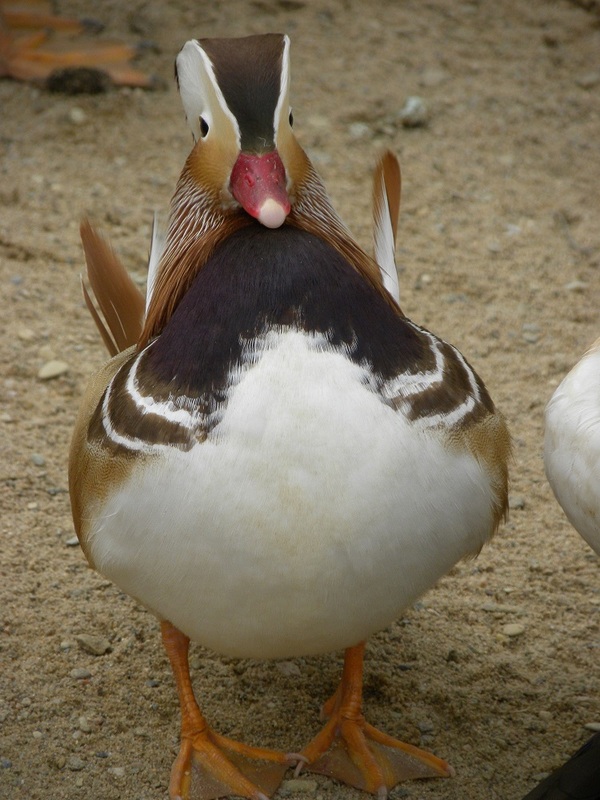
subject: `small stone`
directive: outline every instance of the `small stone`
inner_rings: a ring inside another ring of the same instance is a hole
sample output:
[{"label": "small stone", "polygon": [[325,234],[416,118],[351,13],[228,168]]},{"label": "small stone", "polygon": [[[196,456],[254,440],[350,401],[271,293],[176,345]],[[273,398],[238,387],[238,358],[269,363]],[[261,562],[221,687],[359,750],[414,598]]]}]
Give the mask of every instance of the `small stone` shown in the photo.
[{"label": "small stone", "polygon": [[522,635],[525,631],[525,627],[521,624],[515,623],[509,623],[504,625],[502,629],[502,633],[507,636],[511,638],[517,637]]},{"label": "small stone", "polygon": [[422,127],[428,124],[429,118],[429,113],[426,105],[423,99],[418,96],[409,96],[406,101],[398,116],[403,126],[410,128]]},{"label": "small stone", "polygon": [[121,778],[125,776],[125,768],[123,767],[110,767],[108,770],[109,774],[110,774],[116,777]]},{"label": "small stone", "polygon": [[363,122],[353,122],[348,129],[349,136],[353,139],[357,140],[360,139],[365,138],[371,135],[371,130],[367,124]]},{"label": "small stone", "polygon": [[92,729],[90,724],[88,720],[85,716],[81,716],[78,720],[78,724],[79,730],[85,733],[90,733]]},{"label": "small stone", "polygon": [[301,671],[299,667],[295,662],[291,661],[281,661],[276,663],[276,668],[284,675],[290,677],[299,676],[301,675]]},{"label": "small stone", "polygon": [[108,652],[111,648],[110,642],[105,638],[98,636],[86,634],[80,634],[74,637],[77,642],[84,651],[97,656],[103,655]]},{"label": "small stone", "polygon": [[70,109],[68,116],[69,119],[73,124],[80,125],[87,121],[87,115],[85,111],[79,107],[75,106]]},{"label": "small stone", "polygon": [[42,467],[46,465],[46,461],[44,457],[40,454],[34,452],[31,456],[31,461],[35,466]]},{"label": "small stone", "polygon": [[593,88],[600,83],[600,71],[592,71],[579,76],[575,79],[578,86],[585,89],[589,89]]},{"label": "small stone", "polygon": [[488,242],[487,247],[488,251],[494,253],[500,253],[502,250],[502,245],[496,240],[492,240]]},{"label": "small stone", "polygon": [[3,758],[1,759],[0,760],[0,768],[5,769],[9,769],[13,766],[12,761],[9,760],[11,759]]},{"label": "small stone", "polygon": [[69,367],[66,362],[59,360],[50,360],[43,365],[38,372],[38,379],[43,380],[48,380],[56,378],[68,372]]},{"label": "small stone", "polygon": [[84,769],[86,765],[84,761],[80,758],[76,756],[70,756],[66,762],[67,768],[72,771],[80,771]]},{"label": "small stone", "polygon": [[89,679],[93,676],[87,669],[83,668],[74,668],[69,673],[71,677],[77,680],[82,680]]},{"label": "small stone", "polygon": [[584,726],[585,729],[588,730],[595,732],[600,732],[600,722],[589,722],[591,723],[586,723]]},{"label": "small stone", "polygon": [[34,340],[36,336],[35,332],[28,328],[21,328],[17,333],[18,338],[23,341],[29,342]]},{"label": "small stone", "polygon": [[65,545],[68,547],[76,547],[79,545],[79,541],[77,536],[73,536],[66,540]]},{"label": "small stone", "polygon": [[133,731],[134,735],[140,738],[145,738],[149,737],[147,732],[144,728],[140,727],[136,727]]},{"label": "small stone", "polygon": [[57,755],[53,760],[53,766],[58,769],[60,770],[64,768],[66,764],[66,758],[62,755]]},{"label": "small stone", "polygon": [[589,284],[583,281],[576,280],[568,283],[564,286],[565,290],[576,293],[583,293],[587,291]]},{"label": "small stone", "polygon": [[192,655],[189,660],[190,666],[194,669],[199,669],[202,663],[201,658],[197,655]]},{"label": "small stone", "polygon": [[509,509],[514,510],[521,510],[525,508],[526,503],[524,497],[516,495],[510,495],[509,498]]},{"label": "small stone", "polygon": [[27,509],[30,510],[36,510],[39,508],[39,504],[36,502],[31,502],[27,504]]},{"label": "small stone", "polygon": [[287,796],[294,793],[303,794],[312,794],[316,792],[318,785],[316,781],[308,779],[290,779],[283,781],[278,792],[283,796]]},{"label": "small stone", "polygon": [[38,730],[34,730],[32,734],[33,738],[38,740],[43,738],[43,734],[42,732]]},{"label": "small stone", "polygon": [[423,71],[419,79],[420,86],[431,87],[435,87],[440,85],[448,79],[448,73],[442,69],[432,68],[428,68]]}]

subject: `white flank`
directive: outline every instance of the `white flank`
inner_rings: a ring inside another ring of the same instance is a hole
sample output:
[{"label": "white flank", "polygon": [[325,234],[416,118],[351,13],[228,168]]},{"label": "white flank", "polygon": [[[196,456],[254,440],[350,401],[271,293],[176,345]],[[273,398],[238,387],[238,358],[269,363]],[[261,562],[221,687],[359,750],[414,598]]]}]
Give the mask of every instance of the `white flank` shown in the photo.
[{"label": "white flank", "polygon": [[600,339],[562,381],[547,406],[545,416],[544,462],[547,476],[555,495],[570,522],[594,550],[600,555]]},{"label": "white flank", "polygon": [[324,338],[289,330],[272,332],[261,339],[262,353],[258,361],[256,348],[247,352],[253,369],[242,369],[230,391],[222,419],[204,442],[187,451],[169,447],[134,473],[119,493],[109,497],[90,538],[91,555],[100,572],[195,640],[219,652],[246,657],[290,657],[348,647],[387,625],[466,554],[476,552],[491,534],[493,525],[492,494],[488,472],[468,453],[449,448],[436,430],[420,430],[383,402],[368,386],[368,370],[328,347]]}]

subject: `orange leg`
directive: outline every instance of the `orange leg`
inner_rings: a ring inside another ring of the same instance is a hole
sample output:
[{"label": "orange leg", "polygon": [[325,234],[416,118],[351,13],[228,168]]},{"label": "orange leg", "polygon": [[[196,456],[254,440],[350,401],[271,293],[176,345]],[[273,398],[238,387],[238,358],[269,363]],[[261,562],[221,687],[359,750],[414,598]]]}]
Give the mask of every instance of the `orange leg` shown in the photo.
[{"label": "orange leg", "polygon": [[163,643],[170,661],[177,687],[181,710],[181,749],[172,769],[169,791],[170,800],[209,800],[231,794],[254,800],[267,800],[267,795],[276,790],[287,768],[302,760],[301,756],[248,746],[220,735],[210,729],[197,704],[191,684],[188,661],[189,639],[168,622],[161,622],[161,628]]},{"label": "orange leg", "polygon": [[[129,45],[104,42],[92,42],[88,39],[81,42],[80,47],[73,47],[71,40],[60,36],[51,40],[49,48],[44,46],[49,38],[49,31],[79,35],[86,32],[88,25],[77,20],[57,17],[46,13],[46,4],[33,3],[31,12],[11,8],[10,4],[0,0],[0,77],[9,77],[25,81],[44,82],[57,70],[88,67],[108,76],[114,85],[125,85],[152,88],[156,85],[155,79],[132,67],[128,63],[137,55],[137,48]],[[16,39],[14,31],[18,28],[32,28],[35,32]]]},{"label": "orange leg", "polygon": [[[310,771],[328,775],[358,788],[385,798],[388,790],[401,780],[431,777],[450,777],[453,769],[444,761],[418,748],[395,739],[381,732],[366,722],[362,714],[362,698],[363,664],[365,644],[346,649],[342,679],[337,690],[324,706],[323,711],[328,720],[322,729],[301,753],[308,762],[306,768]],[[297,774],[305,765],[301,764],[297,768]]]}]

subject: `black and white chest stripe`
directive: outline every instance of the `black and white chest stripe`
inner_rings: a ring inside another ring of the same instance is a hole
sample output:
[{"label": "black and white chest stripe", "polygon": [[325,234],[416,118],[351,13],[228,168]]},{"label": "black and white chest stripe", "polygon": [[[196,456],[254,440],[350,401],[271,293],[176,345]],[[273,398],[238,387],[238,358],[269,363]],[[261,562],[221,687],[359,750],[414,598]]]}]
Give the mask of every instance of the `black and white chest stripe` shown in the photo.
[{"label": "black and white chest stripe", "polygon": [[216,432],[232,392],[246,373],[289,332],[302,332],[309,352],[336,352],[360,367],[367,388],[419,429],[463,427],[494,411],[490,398],[478,377],[457,349],[399,315],[330,246],[311,234],[286,227],[273,233],[257,226],[243,230],[231,238],[204,267],[162,334],[122,366],[108,386],[90,425],[89,438],[100,440],[106,446],[147,453],[159,452],[163,446],[189,449]]}]

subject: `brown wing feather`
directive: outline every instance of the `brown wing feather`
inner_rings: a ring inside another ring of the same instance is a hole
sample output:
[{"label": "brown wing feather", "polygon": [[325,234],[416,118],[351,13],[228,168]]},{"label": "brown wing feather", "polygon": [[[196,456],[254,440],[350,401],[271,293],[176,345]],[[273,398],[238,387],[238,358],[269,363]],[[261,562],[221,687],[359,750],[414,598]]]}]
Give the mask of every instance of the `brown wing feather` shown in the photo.
[{"label": "brown wing feather", "polygon": [[84,289],[84,298],[94,320],[111,355],[124,350],[138,341],[142,330],[145,303],[143,297],[109,244],[92,226],[88,220],[84,219],[79,227],[86,260],[88,277],[92,291],[104,320],[104,322],[94,307],[89,293]]},{"label": "brown wing feather", "polygon": [[[377,181],[381,180],[380,175],[383,177],[388,203],[390,221],[392,228],[394,241],[396,241],[401,195],[401,173],[399,163],[397,157],[389,150],[384,153],[377,166],[374,185],[377,186]],[[374,190],[374,203],[376,202],[377,196],[376,187]]]}]

